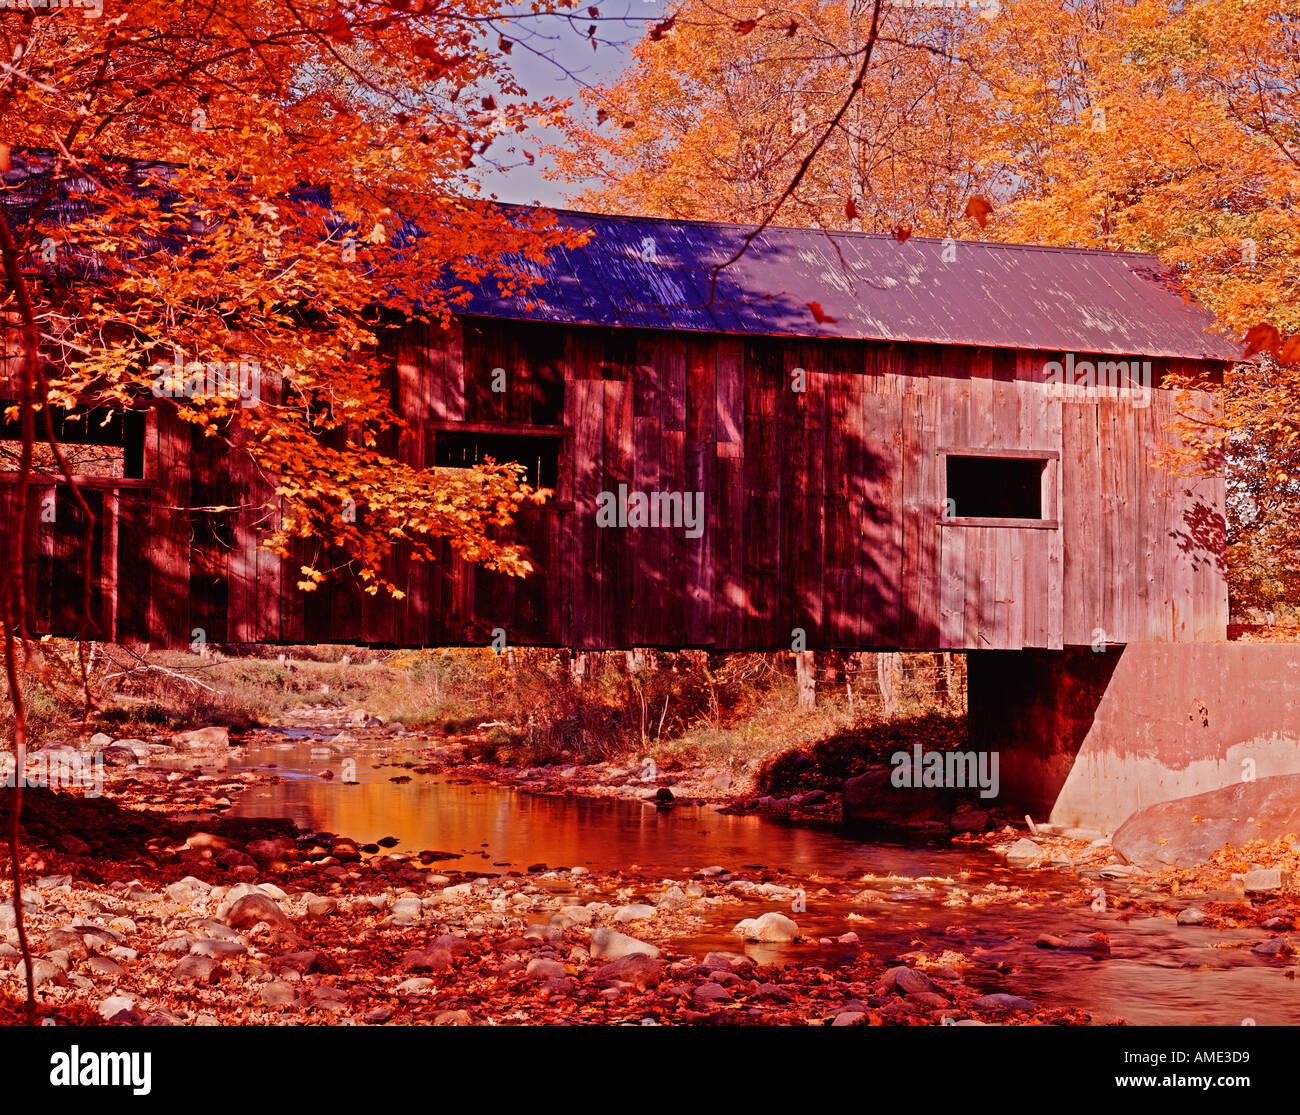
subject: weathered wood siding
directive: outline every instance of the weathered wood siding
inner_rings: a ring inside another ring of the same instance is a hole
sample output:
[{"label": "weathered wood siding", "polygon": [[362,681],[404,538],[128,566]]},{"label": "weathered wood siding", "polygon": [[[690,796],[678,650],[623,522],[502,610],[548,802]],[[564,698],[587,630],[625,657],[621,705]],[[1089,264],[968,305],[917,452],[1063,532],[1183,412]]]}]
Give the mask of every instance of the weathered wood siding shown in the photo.
[{"label": "weathered wood siding", "polygon": [[[564,327],[466,317],[447,332],[414,324],[390,347],[394,408],[413,428],[392,450],[411,464],[432,464],[438,435],[450,429],[511,431],[559,439],[556,499],[522,514],[510,534],[525,545],[537,572],[516,580],[468,566],[445,546],[439,563],[415,563],[399,551],[390,568],[407,599],[366,596],[346,569],[310,597],[295,589],[300,564],[339,565],[313,543],[282,563],[254,545],[263,526],[279,517],[270,485],[239,452],[218,452],[163,410],[149,428],[147,484],[111,493],[95,567],[118,575],[96,591],[103,627],[124,638],[180,645],[199,627],[214,642],[353,641],[403,645],[486,643],[498,627],[517,645],[787,648],[801,629],[810,648],[991,649],[1224,638],[1228,613],[1223,565],[1223,480],[1173,478],[1157,466],[1173,404],[1169,392],[1155,390],[1147,408],[1128,399],[1062,400],[1044,388],[1042,365],[1061,353]],[[960,449],[1044,454],[1048,524],[998,526],[944,523],[944,451]],[[703,491],[706,509],[702,536],[691,540],[683,529],[602,529],[596,522],[596,497],[622,484],[635,491]],[[38,524],[41,590],[28,605],[33,629],[70,633],[72,527],[61,512],[54,526]],[[238,507],[230,512],[180,511],[178,507]],[[493,391],[494,369],[504,370],[506,390]],[[792,390],[795,369],[803,369],[806,391]],[[1157,378],[1172,362],[1153,360]]]}]

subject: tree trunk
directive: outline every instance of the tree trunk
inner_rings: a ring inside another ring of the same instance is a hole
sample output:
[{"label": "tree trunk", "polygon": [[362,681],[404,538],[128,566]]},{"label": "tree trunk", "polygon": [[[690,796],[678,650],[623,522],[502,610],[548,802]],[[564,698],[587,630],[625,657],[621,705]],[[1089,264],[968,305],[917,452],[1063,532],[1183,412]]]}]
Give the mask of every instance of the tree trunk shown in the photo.
[{"label": "tree trunk", "polygon": [[952,656],[950,652],[934,652],[934,656],[936,674],[935,679],[935,694],[942,706],[946,708],[952,706],[953,699]]},{"label": "tree trunk", "polygon": [[898,704],[897,693],[897,684],[902,672],[902,664],[901,655],[894,653],[882,653],[877,655],[877,678],[881,696],[884,715],[888,718],[893,718],[897,713]]},{"label": "tree trunk", "polygon": [[803,710],[812,710],[815,706],[815,652],[808,650],[796,652],[796,673],[798,688],[798,709]]}]

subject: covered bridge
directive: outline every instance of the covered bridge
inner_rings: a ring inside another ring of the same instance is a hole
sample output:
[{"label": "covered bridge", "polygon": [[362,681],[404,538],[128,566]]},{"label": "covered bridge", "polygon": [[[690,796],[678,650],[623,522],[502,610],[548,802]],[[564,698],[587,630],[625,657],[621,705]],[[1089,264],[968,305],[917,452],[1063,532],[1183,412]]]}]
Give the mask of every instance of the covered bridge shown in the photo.
[{"label": "covered bridge", "polygon": [[[769,228],[727,267],[749,230],[740,226],[560,212],[560,222],[592,231],[583,248],[555,252],[536,289],[514,299],[480,288],[448,331],[407,322],[390,349],[393,405],[413,430],[394,451],[414,464],[462,467],[487,456],[524,463],[531,482],[556,489],[548,505],[525,509],[511,531],[537,569],[522,581],[470,567],[444,547],[444,561],[418,564],[397,553],[391,573],[407,598],[368,597],[346,569],[308,598],[295,587],[306,552],[284,562],[257,547],[259,524],[276,515],[272,485],[243,454],[200,437],[166,405],[97,425],[65,422],[64,438],[109,440],[121,449],[122,475],[86,481],[97,512],[94,598],[103,638],[184,644],[199,627],[212,642],[359,642],[410,646],[487,643],[500,628],[511,643],[589,648],[688,647],[746,650],[788,649],[802,631],[808,649],[1010,649],[1223,639],[1226,623],[1223,475],[1172,476],[1160,461],[1175,403],[1165,377],[1188,372],[1213,381],[1239,354],[1151,255]],[[35,632],[73,633],[79,597],[80,531],[68,494],[51,480],[34,488],[29,506],[40,554],[29,620]],[[244,508],[236,514],[186,510],[220,505]]]}]

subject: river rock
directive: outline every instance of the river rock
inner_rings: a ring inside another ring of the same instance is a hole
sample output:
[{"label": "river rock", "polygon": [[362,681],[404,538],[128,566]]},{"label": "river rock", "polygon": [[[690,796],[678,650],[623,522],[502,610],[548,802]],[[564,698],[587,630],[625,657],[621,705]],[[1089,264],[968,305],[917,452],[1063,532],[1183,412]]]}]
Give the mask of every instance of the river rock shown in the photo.
[{"label": "river rock", "polygon": [[39,987],[49,983],[62,985],[66,982],[66,965],[60,965],[55,959],[47,958],[35,958],[32,963],[32,974],[34,986]]},{"label": "river rock", "polygon": [[1276,868],[1269,869],[1257,869],[1246,872],[1244,880],[1244,889],[1247,894],[1262,893],[1267,893],[1278,890],[1289,883],[1289,875]]},{"label": "river rock", "polygon": [[403,897],[394,902],[392,906],[392,914],[395,921],[401,923],[412,923],[419,920],[421,913],[421,904],[419,899],[414,897]]},{"label": "river rock", "polygon": [[402,994],[421,994],[430,990],[434,985],[433,980],[427,977],[413,977],[404,981],[397,986],[396,991]]},{"label": "river rock", "polygon": [[259,924],[267,924],[273,928],[284,929],[292,928],[290,921],[275,901],[265,894],[256,893],[243,895],[225,912],[225,922],[235,929],[247,929]]},{"label": "river rock", "polygon": [[119,1014],[132,1011],[135,1005],[135,1001],[133,997],[126,995],[115,995],[102,1000],[97,1009],[101,1017],[106,1020],[111,1020]]},{"label": "river rock", "polygon": [[136,764],[138,760],[136,753],[130,748],[114,744],[100,749],[97,754],[107,766],[127,766]]},{"label": "river rock", "polygon": [[244,850],[259,863],[273,863],[286,861],[296,849],[294,842],[285,836],[280,838],[255,840],[248,843]]},{"label": "river rock", "polygon": [[88,970],[97,980],[117,980],[123,978],[126,974],[125,969],[115,961],[105,956],[94,956],[88,961],[86,966]]},{"label": "river rock", "polygon": [[410,950],[405,953],[401,962],[401,968],[405,971],[441,971],[450,968],[452,961],[451,953],[444,949],[434,948],[426,950]]},{"label": "river rock", "polygon": [[940,822],[946,824],[955,812],[958,797],[950,788],[898,787],[892,781],[894,766],[878,763],[869,767],[861,774],[846,780],[842,792],[842,812],[845,823],[884,829],[903,829],[921,827],[928,823]]},{"label": "river rock", "polygon": [[602,927],[593,930],[591,940],[591,956],[595,959],[615,960],[635,954],[642,954],[655,958],[660,957],[660,949],[651,944],[623,934],[608,928]]},{"label": "river rock", "polygon": [[472,942],[465,938],[457,935],[444,933],[435,938],[430,947],[443,950],[454,956],[460,955],[474,951],[474,946]]},{"label": "river rock", "polygon": [[179,961],[172,970],[172,977],[176,982],[207,984],[215,982],[224,975],[224,970],[218,960],[210,956],[190,955]]},{"label": "river rock", "polygon": [[657,986],[662,978],[663,965],[661,961],[643,953],[634,953],[603,965],[595,971],[593,977],[597,983],[625,982],[644,988]]},{"label": "river rock", "polygon": [[619,923],[624,923],[632,921],[645,920],[655,917],[657,913],[655,906],[644,904],[631,904],[619,908],[614,915],[614,920]]},{"label": "river rock", "polygon": [[72,928],[51,930],[46,939],[46,946],[48,950],[59,950],[65,952],[71,959],[84,959],[89,955],[89,951],[81,934]]},{"label": "river rock", "polygon": [[968,832],[981,831],[988,827],[990,818],[988,813],[982,810],[971,810],[967,812],[955,814],[951,819],[950,824],[955,832]]},{"label": "river rock", "polygon": [[247,951],[247,947],[240,941],[208,938],[194,941],[190,948],[190,952],[194,955],[218,958],[244,955]]},{"label": "river rock", "polygon": [[1176,918],[1176,923],[1182,926],[1199,925],[1205,921],[1205,915],[1200,909],[1192,907],[1183,910],[1179,912]]},{"label": "river rock", "polygon": [[1086,952],[1096,955],[1110,955],[1110,946],[1108,937],[1103,933],[1099,932],[1088,935],[1081,935],[1069,938],[1060,947],[1061,949]]},{"label": "river rock", "polygon": [[743,920],[734,927],[733,933],[748,941],[782,943],[792,941],[799,936],[799,928],[793,920],[779,912],[771,911],[757,918]]},{"label": "river rock", "polygon": [[1029,1000],[1005,993],[996,993],[975,999],[970,1005],[973,1009],[988,1011],[1031,1011],[1035,1009],[1035,1005]]},{"label": "river rock", "polygon": [[1295,951],[1288,938],[1284,936],[1278,936],[1259,943],[1252,947],[1251,951],[1257,954],[1271,956],[1291,956]]},{"label": "river rock", "polygon": [[221,749],[229,747],[229,733],[227,728],[222,726],[209,726],[175,734],[172,738],[174,747],[184,750],[200,750]]},{"label": "river rock", "polygon": [[936,988],[932,980],[922,972],[905,966],[901,966],[884,973],[887,983],[889,976],[893,975],[893,984],[901,993],[911,996],[935,992]]},{"label": "river rock", "polygon": [[1027,865],[1041,861],[1044,855],[1043,849],[1035,842],[1027,838],[1021,838],[1008,847],[1003,853],[1009,864]]},{"label": "river rock", "polygon": [[691,998],[698,1004],[709,1004],[723,1002],[730,1002],[733,998],[732,994],[718,983],[712,982],[707,982],[697,986],[691,991]]},{"label": "river rock", "polygon": [[528,978],[541,979],[563,978],[565,974],[564,965],[557,961],[542,957],[535,957],[528,962],[524,973]]},{"label": "river rock", "polygon": [[323,918],[335,912],[338,907],[337,900],[329,896],[308,895],[306,899],[306,910],[309,916],[316,918]]},{"label": "river rock", "polygon": [[1126,861],[1151,870],[1162,870],[1171,866],[1187,866],[1208,861],[1212,854],[1225,846],[1240,847],[1253,840],[1273,841],[1300,831],[1300,775],[1280,775],[1233,783],[1220,789],[1152,805],[1131,815],[1113,835],[1112,848]]},{"label": "river rock", "polygon": [[297,999],[297,991],[293,985],[284,981],[273,981],[262,986],[259,990],[259,998],[263,1005],[271,1009],[280,1010],[293,1005]]},{"label": "river rock", "polygon": [[713,970],[728,971],[747,963],[752,963],[751,959],[742,953],[733,952],[722,950],[715,950],[707,953],[700,966]]},{"label": "river rock", "polygon": [[57,836],[55,840],[56,846],[69,855],[82,856],[90,855],[92,849],[88,843],[74,834],[65,833]]}]

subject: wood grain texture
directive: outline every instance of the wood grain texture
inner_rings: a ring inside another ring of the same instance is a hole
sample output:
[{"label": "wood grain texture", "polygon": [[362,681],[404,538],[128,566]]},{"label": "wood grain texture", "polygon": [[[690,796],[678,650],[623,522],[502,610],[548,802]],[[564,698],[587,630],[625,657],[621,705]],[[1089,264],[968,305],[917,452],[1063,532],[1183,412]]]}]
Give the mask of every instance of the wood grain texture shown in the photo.
[{"label": "wood grain texture", "polygon": [[[317,542],[298,542],[284,561],[257,547],[283,509],[242,448],[194,437],[173,411],[159,410],[147,424],[145,478],[98,494],[94,593],[103,627],[125,640],[181,647],[199,625],[212,641],[362,641],[391,645],[485,644],[500,626],[512,642],[594,649],[641,646],[789,650],[794,629],[805,631],[810,649],[1011,649],[1089,644],[1100,630],[1108,642],[1217,639],[1225,636],[1227,602],[1223,560],[1223,477],[1170,477],[1160,465],[1174,406],[1169,391],[1155,390],[1144,407],[1124,398],[1060,398],[1042,382],[1042,352],[602,329],[467,318],[444,328],[413,322],[385,338],[394,409],[407,425],[384,449],[417,469],[434,464],[439,436],[511,436],[524,448],[547,436],[559,440],[555,501],[526,511],[498,536],[520,543],[535,571],[524,581],[470,567],[441,541],[436,562],[420,563],[402,545],[384,567],[406,598],[365,596],[347,556]],[[1027,524],[966,518],[944,521],[949,453],[1041,459],[1043,521]],[[61,485],[49,484],[63,523],[40,523],[37,488],[26,511],[38,545],[28,620],[36,633],[67,627],[81,543]],[[702,497],[704,516],[696,538],[682,521],[635,527],[597,524],[598,501],[619,492]],[[310,599],[295,588],[303,563],[338,570]],[[191,512],[195,505],[233,507],[230,513]],[[492,390],[496,368],[503,370],[505,391]]]}]

